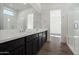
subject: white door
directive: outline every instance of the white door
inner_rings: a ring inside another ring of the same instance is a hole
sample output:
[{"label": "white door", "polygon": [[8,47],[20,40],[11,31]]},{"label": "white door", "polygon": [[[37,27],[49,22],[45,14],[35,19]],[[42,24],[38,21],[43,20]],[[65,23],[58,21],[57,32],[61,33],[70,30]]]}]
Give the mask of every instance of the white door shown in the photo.
[{"label": "white door", "polygon": [[51,45],[55,45],[55,47],[53,47],[58,49],[60,47],[61,39],[61,10],[59,9],[55,9],[57,10],[51,10],[50,13],[50,40],[54,43]]},{"label": "white door", "polygon": [[61,10],[59,9],[55,10],[51,10],[50,13],[50,34],[56,35],[54,34],[58,35],[61,35]]},{"label": "white door", "polygon": [[27,29],[33,29],[33,13],[31,13],[27,15]]}]

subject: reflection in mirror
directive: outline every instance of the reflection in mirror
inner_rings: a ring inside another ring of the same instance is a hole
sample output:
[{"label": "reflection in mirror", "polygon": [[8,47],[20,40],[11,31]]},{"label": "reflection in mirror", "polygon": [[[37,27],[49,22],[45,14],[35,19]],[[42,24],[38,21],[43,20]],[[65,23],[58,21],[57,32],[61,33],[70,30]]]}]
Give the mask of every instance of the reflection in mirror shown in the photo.
[{"label": "reflection in mirror", "polygon": [[41,17],[39,12],[37,11],[35,7],[32,7],[37,5],[33,5],[29,3],[0,3],[0,30],[10,30],[8,31],[13,30],[18,30],[19,32],[23,32],[27,30],[28,29],[36,29],[42,27],[39,25],[41,25],[40,21],[41,23],[40,18]]},{"label": "reflection in mirror", "polygon": [[16,20],[16,15],[17,17],[16,12],[14,9],[12,9],[4,7],[3,12],[4,25],[4,29],[15,29],[16,28],[15,26]]},{"label": "reflection in mirror", "polygon": [[31,13],[27,15],[27,29],[33,29],[33,13]]},{"label": "reflection in mirror", "polygon": [[4,8],[3,13],[5,15],[14,16],[14,12],[10,9],[8,8]]},{"label": "reflection in mirror", "polygon": [[17,29],[21,31],[26,30],[27,26],[27,17],[28,19],[27,15],[30,13],[33,13],[32,9],[33,11],[33,9],[30,4],[26,3],[27,4],[21,3],[1,3],[0,6],[0,16],[1,14],[0,19],[0,30],[17,30]]}]

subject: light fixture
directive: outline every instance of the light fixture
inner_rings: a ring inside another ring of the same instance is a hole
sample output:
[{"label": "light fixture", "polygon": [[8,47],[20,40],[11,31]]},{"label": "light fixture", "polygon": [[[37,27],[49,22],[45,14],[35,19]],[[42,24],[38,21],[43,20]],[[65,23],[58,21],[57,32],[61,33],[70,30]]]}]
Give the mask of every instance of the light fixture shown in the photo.
[{"label": "light fixture", "polygon": [[23,4],[26,5],[26,3]]},{"label": "light fixture", "polygon": [[8,17],[8,22],[10,22],[10,19]]}]

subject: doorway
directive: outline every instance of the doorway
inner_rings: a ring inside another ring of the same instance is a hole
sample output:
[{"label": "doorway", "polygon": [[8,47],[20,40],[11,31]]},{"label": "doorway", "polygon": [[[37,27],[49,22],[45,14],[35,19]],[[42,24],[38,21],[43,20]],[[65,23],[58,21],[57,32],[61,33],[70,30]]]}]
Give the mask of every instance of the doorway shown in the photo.
[{"label": "doorway", "polygon": [[51,10],[50,13],[50,40],[53,41],[53,46],[54,44],[56,48],[59,48],[61,44],[61,9],[57,9],[55,10]]}]

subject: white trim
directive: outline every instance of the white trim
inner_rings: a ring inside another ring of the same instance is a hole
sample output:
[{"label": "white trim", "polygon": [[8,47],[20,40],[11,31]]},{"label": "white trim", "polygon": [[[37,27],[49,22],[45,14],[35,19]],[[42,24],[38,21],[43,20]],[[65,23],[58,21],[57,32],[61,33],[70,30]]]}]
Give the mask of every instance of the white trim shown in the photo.
[{"label": "white trim", "polygon": [[72,48],[70,44],[67,43],[68,46],[74,55],[76,54],[74,49]]},{"label": "white trim", "polygon": [[57,35],[51,35],[49,36],[57,37],[61,38],[61,36]]}]

